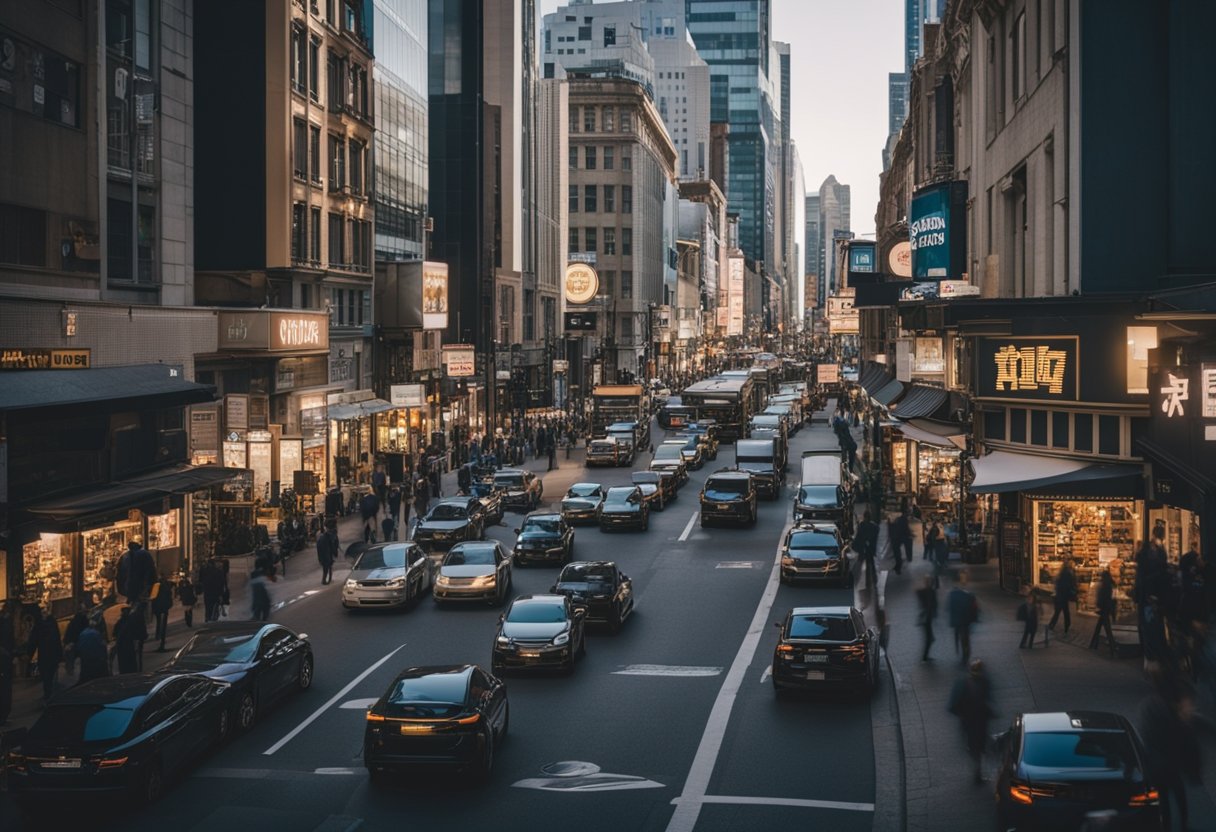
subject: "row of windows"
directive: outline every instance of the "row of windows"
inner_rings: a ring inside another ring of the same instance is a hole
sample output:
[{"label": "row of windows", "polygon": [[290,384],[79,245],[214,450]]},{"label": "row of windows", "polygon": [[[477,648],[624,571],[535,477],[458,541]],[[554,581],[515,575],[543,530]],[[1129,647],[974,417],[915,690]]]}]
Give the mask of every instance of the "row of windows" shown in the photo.
[{"label": "row of windows", "polygon": [[[351,194],[362,195],[366,194],[368,181],[367,168],[369,157],[367,143],[353,138],[349,139],[337,134],[329,134],[326,159],[328,166],[329,187],[331,191],[349,190]],[[310,181],[319,186],[323,184],[321,171],[322,161],[321,131],[318,126],[309,124],[302,119],[296,118],[293,123],[292,162],[293,176],[300,180]]]},{"label": "row of windows", "polygon": [[[616,146],[605,146],[601,149],[594,145],[582,146],[583,169],[594,170],[601,166],[603,170],[616,170]],[[621,145],[620,150],[620,169],[624,171],[632,171],[632,145]],[[580,146],[572,143],[569,149],[569,165],[571,169],[579,169]]]},{"label": "row of windows", "polygon": [[1127,456],[1131,451],[1131,433],[1135,426],[1128,416],[1023,408],[991,408],[985,407],[982,420],[983,435],[986,440],[1034,446],[1078,453],[1111,456]]},{"label": "row of windows", "polygon": [[569,133],[575,133],[582,132],[598,132],[602,132],[607,133],[618,132],[633,133],[632,110],[625,108],[618,109],[613,105],[605,105],[599,108],[592,106],[579,107],[572,104],[569,108]]},{"label": "row of windows", "polygon": [[[328,212],[328,265],[334,268],[346,269],[365,272],[370,271],[372,262],[371,247],[371,222],[355,219],[346,219],[341,213]],[[293,263],[319,266],[322,261],[322,212],[320,207],[307,205],[302,202],[294,202],[292,208],[291,253]]]},{"label": "row of windows", "polygon": [[[599,229],[592,227],[581,228],[582,235],[580,240],[580,229],[576,227],[570,227],[568,233],[568,250],[574,252],[593,252],[614,256],[618,254],[617,231],[616,227],[606,227]],[[619,255],[623,257],[630,257],[633,253],[633,228],[624,226],[620,231]],[[599,244],[601,229],[602,231],[602,248]]]},{"label": "row of windows", "polygon": [[[367,67],[330,49],[326,56],[327,103],[331,112],[344,111],[366,120],[370,117],[369,77]],[[320,102],[320,64],[321,38],[316,35],[310,35],[303,26],[293,24],[291,36],[291,87],[293,91],[316,102]]]},{"label": "row of windows", "polygon": [[[597,194],[602,188],[603,202],[603,213],[617,213],[617,188],[613,185],[584,185],[582,189],[582,213],[599,213]],[[620,186],[620,212],[626,214],[633,214],[633,186]],[[568,197],[568,208],[570,213],[576,213],[580,212],[579,201],[579,186],[571,184],[569,188]]]},{"label": "row of windows", "polygon": [[[371,292],[366,290],[333,288],[329,290],[331,314],[331,324],[337,326],[359,326],[372,321],[371,302]],[[312,287],[304,283],[301,287],[301,308],[312,308]]]}]

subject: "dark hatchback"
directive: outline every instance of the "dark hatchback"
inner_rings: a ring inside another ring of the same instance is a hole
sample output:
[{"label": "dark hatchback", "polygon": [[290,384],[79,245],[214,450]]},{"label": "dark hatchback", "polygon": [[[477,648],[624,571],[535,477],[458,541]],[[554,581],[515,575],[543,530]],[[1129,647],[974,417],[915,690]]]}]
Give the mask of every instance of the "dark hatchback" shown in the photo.
[{"label": "dark hatchback", "polygon": [[630,527],[645,531],[648,527],[649,519],[649,508],[638,486],[619,486],[608,489],[600,514],[600,530],[623,527]]},{"label": "dark hatchback", "polygon": [[713,472],[707,479],[700,496],[700,525],[707,528],[711,523],[730,522],[737,524],[755,524],[757,517],[757,493],[751,474],[745,471],[731,470]]},{"label": "dark hatchback", "polygon": [[382,782],[394,771],[417,767],[467,768],[486,778],[492,770],[496,747],[506,736],[509,720],[509,704],[505,685],[494,676],[473,665],[409,667],[395,678],[386,691],[367,711],[363,753],[364,763],[374,784]]},{"label": "dark hatchback", "polygon": [[185,773],[194,761],[226,738],[230,724],[228,684],[194,674],[123,674],[99,679],[58,694],[29,730],[21,744],[8,760],[8,786],[20,803],[30,809],[49,808],[52,801],[76,801],[83,797],[115,797],[151,803],[160,797],[167,782]]},{"label": "dark hatchback", "polygon": [[995,787],[999,830],[1078,830],[1091,821],[1094,829],[1160,831],[1162,823],[1158,791],[1146,773],[1144,747],[1132,726],[1119,714],[1091,711],[1033,713],[1018,715],[1009,729],[997,737],[1000,765]]},{"label": "dark hatchback", "polygon": [[417,525],[412,539],[426,551],[447,550],[457,542],[484,539],[486,522],[485,509],[480,499],[470,496],[444,498],[432,504],[428,512]]},{"label": "dark hatchback", "polygon": [[809,524],[798,524],[787,533],[782,550],[780,564],[780,582],[789,584],[798,581],[829,581],[847,587],[850,577],[847,557],[834,525],[822,527]]},{"label": "dark hatchback", "polygon": [[235,727],[247,731],[273,701],[291,692],[307,690],[312,686],[315,666],[312,648],[306,634],[298,634],[285,626],[255,621],[216,622],[198,630],[165,667],[166,672],[198,673],[231,685],[230,699]]},{"label": "dark hatchback", "polygon": [[514,600],[505,614],[499,618],[499,626],[492,649],[492,666],[496,673],[509,668],[526,668],[535,669],[560,668],[572,673],[577,657],[585,653],[585,609],[574,605],[564,594],[522,595]]},{"label": "dark hatchback", "polygon": [[865,625],[862,615],[857,609],[846,606],[833,607],[798,607],[791,610],[784,620],[774,624],[781,631],[772,661],[772,678],[774,689],[779,693],[792,688],[813,689],[847,688],[868,692],[874,688],[878,674],[879,646],[877,631]]},{"label": "dark hatchback", "polygon": [[567,563],[572,559],[574,540],[574,530],[560,513],[545,512],[528,515],[520,529],[515,530],[518,537],[513,548],[512,558],[516,565],[521,566],[542,562]]},{"label": "dark hatchback", "polygon": [[552,592],[568,597],[572,603],[586,609],[586,621],[606,623],[613,632],[618,632],[624,619],[633,612],[634,604],[632,581],[611,561],[571,562],[561,572]]}]

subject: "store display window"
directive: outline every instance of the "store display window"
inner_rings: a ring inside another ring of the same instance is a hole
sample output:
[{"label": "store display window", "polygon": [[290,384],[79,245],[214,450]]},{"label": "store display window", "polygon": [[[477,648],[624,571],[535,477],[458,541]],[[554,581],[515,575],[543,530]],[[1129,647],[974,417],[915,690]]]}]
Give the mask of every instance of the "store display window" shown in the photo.
[{"label": "store display window", "polygon": [[98,602],[113,594],[118,561],[127,550],[129,542],[141,536],[142,523],[136,519],[129,519],[112,525],[82,532],[81,539],[83,558],[82,587],[86,596]]},{"label": "store display window", "polygon": [[1196,551],[1200,551],[1200,524],[1198,515],[1187,510],[1168,506],[1149,511],[1149,529],[1163,528],[1164,536],[1164,543],[1168,559],[1172,563],[1177,563],[1180,557],[1192,548]]},{"label": "store display window", "polygon": [[174,509],[165,514],[159,515],[152,515],[147,518],[148,528],[147,548],[152,551],[178,548],[181,544],[179,525],[180,510]]},{"label": "store display window", "polygon": [[918,447],[917,455],[919,488],[917,501],[923,505],[941,502],[954,502],[958,500],[959,486],[959,476],[958,451],[942,448],[926,443],[917,443]]},{"label": "store display window", "polygon": [[1135,501],[1033,500],[1034,519],[1033,542],[1035,561],[1035,584],[1049,591],[1065,561],[1071,558],[1078,585],[1078,609],[1093,612],[1098,577],[1103,569],[1109,569],[1114,580],[1118,619],[1123,620],[1134,614],[1131,598],[1135,581],[1135,554],[1139,541],[1141,502]]},{"label": "store display window", "polygon": [[25,544],[23,548],[24,577],[23,602],[48,606],[55,601],[71,598],[73,578],[72,564],[71,535],[42,533],[38,540]]}]

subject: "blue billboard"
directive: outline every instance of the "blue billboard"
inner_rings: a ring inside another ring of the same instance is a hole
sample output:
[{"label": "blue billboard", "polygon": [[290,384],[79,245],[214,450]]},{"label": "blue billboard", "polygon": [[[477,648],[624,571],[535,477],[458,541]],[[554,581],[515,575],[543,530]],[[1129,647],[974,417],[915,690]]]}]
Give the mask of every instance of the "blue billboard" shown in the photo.
[{"label": "blue billboard", "polygon": [[848,254],[848,270],[850,274],[862,273],[871,274],[876,271],[877,253],[876,243],[870,242],[854,241],[849,245]]},{"label": "blue billboard", "polygon": [[965,270],[966,213],[966,182],[946,182],[927,187],[915,193],[912,200],[909,221],[909,233],[911,249],[913,280],[934,280],[961,279]]}]

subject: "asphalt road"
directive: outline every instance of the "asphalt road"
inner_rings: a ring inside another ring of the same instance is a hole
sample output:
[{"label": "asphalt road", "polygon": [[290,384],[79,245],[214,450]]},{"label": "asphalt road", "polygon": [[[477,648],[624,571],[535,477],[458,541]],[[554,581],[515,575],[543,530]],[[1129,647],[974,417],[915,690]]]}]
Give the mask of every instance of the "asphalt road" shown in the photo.
[{"label": "asphalt road", "polygon": [[[776,699],[766,674],[777,635],[772,623],[797,603],[850,603],[853,590],[778,586],[773,569],[778,545],[787,523],[800,450],[835,446],[829,428],[817,424],[792,437],[787,487],[776,502],[762,502],[755,529],[701,529],[694,519],[700,486],[708,472],[733,460],[733,446],[723,445],[718,460],[696,473],[665,512],[652,514],[649,531],[605,534],[593,527],[577,528],[575,559],[614,559],[634,581],[637,609],[617,636],[592,630],[586,655],[572,676],[509,676],[510,735],[498,749],[491,783],[472,787],[461,775],[407,777],[397,788],[371,789],[360,759],[365,709],[403,666],[470,662],[488,666],[498,610],[490,607],[437,608],[428,600],[401,614],[351,614],[339,605],[341,579],[276,613],[277,621],[309,634],[317,658],[313,690],[281,702],[252,729],[206,758],[188,779],[173,785],[161,803],[106,820],[127,830],[300,830],[459,829],[556,829],[703,832],[774,827],[870,830],[875,789],[870,703],[850,696]],[[545,476],[545,499],[556,501],[574,481],[626,484],[628,469],[565,469]],[[514,593],[548,591],[557,569],[533,567],[514,571]],[[519,515],[510,515],[488,534],[510,545]]]}]

